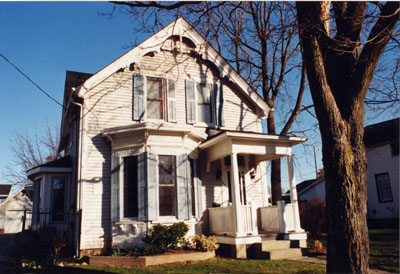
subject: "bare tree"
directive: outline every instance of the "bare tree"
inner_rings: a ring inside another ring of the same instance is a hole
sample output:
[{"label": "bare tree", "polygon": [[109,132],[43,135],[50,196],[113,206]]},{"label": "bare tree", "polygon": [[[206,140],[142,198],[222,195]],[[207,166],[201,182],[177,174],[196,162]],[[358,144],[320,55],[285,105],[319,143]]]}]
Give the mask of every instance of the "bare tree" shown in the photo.
[{"label": "bare tree", "polygon": [[[369,247],[366,213],[367,186],[366,182],[367,168],[365,147],[363,142],[365,113],[364,102],[378,62],[395,30],[399,15],[399,2],[372,3],[370,8],[366,2],[332,2],[332,14],[330,14],[331,2],[297,2],[297,8],[300,40],[302,44],[308,79],[318,121],[323,145],[323,159],[326,182],[326,199],[328,223],[328,248],[327,269],[328,273],[368,273]],[[329,23],[334,24],[334,31],[330,31]]]},{"label": "bare tree", "polygon": [[[305,68],[302,64],[300,52],[300,45],[297,39],[297,29],[295,9],[292,3],[276,2],[180,2],[169,4],[160,2],[148,1],[144,2],[113,2],[124,7],[122,11],[143,20],[137,31],[154,31],[154,27],[161,27],[175,17],[182,16],[194,25],[214,47],[261,95],[271,109],[267,121],[267,130],[269,134],[285,135],[291,134],[290,130],[299,114],[310,107],[303,107],[302,100],[306,86],[305,77]],[[271,170],[272,200],[274,204],[281,199],[281,174],[280,159],[271,161]],[[284,108],[274,108],[278,101]],[[293,79],[297,79],[296,84],[292,84]],[[278,123],[276,113],[280,116]]]},{"label": "bare tree", "polygon": [[10,142],[10,147],[12,154],[11,158],[4,175],[8,183],[16,185],[25,185],[30,182],[27,178],[26,171],[34,167],[56,159],[60,157],[58,150],[59,138],[59,132],[57,127],[53,126],[46,122],[40,131],[36,129],[34,134],[31,133],[26,129],[14,132],[13,138]]}]

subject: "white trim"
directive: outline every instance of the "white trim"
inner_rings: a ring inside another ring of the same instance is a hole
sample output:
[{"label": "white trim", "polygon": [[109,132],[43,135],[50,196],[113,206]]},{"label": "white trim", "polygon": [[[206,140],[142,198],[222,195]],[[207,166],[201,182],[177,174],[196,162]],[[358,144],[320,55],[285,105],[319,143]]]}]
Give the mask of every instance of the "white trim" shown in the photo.
[{"label": "white trim", "polygon": [[102,130],[102,135],[107,137],[111,137],[111,135],[116,135],[116,134],[132,132],[143,131],[151,130],[157,132],[174,132],[187,134],[192,136],[198,139],[205,140],[208,136],[204,133],[196,131],[192,125],[180,124],[178,125],[174,123],[170,123],[165,121],[160,125],[160,123],[153,122],[149,121],[150,122],[145,122],[137,124],[132,124],[132,125],[110,128]]},{"label": "white trim", "polygon": [[308,139],[302,137],[282,136],[272,135],[257,133],[235,132],[227,131],[222,134],[218,136],[199,145],[199,149],[204,149],[212,146],[217,143],[222,141],[225,139],[229,138],[248,139],[253,139],[269,141],[275,141],[285,143],[289,142],[292,146],[293,145],[304,142]]},{"label": "white trim", "polygon": [[72,168],[62,167],[37,167],[27,172],[27,176],[29,177],[36,174],[41,173],[70,173],[72,170]]},{"label": "white trim", "polygon": [[203,38],[189,23],[182,18],[179,18],[146,40],[136,47],[120,57],[99,71],[84,82],[83,84],[76,88],[76,94],[83,99],[85,93],[100,83],[120,69],[127,67],[132,63],[140,63],[143,56],[150,52],[160,52],[162,46],[167,39],[173,35],[184,36],[192,41],[196,46],[196,50],[203,59],[208,60],[213,63],[219,68],[221,77],[226,77],[236,84],[247,97],[267,115],[270,109],[264,100],[252,88]]}]

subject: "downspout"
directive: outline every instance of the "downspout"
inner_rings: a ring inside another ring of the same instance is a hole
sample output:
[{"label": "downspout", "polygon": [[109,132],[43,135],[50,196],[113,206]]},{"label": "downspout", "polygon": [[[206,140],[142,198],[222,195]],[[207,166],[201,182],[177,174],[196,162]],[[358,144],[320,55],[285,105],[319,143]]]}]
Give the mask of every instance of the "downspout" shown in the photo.
[{"label": "downspout", "polygon": [[[82,230],[82,199],[83,201],[82,194],[82,189],[83,187],[81,178],[82,174],[82,165],[83,143],[83,131],[84,133],[83,124],[84,126],[83,119],[83,104],[82,104],[75,101],[74,100],[72,96],[69,101],[74,105],[78,106],[80,109],[80,113],[79,120],[80,124],[79,127],[80,131],[79,142],[78,152],[79,154],[77,158],[78,162],[77,175],[77,185],[78,183],[77,192],[77,208],[80,213],[79,230],[79,234],[76,238],[76,245],[75,256],[79,258]],[[75,91],[75,89],[72,90]]]}]

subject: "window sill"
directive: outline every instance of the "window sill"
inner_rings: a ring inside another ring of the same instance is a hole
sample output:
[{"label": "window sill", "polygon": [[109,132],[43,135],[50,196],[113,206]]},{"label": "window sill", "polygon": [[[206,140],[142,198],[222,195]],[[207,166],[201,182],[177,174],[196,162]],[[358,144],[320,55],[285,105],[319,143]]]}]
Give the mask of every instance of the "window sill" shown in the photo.
[{"label": "window sill", "polygon": [[207,128],[215,128],[217,127],[213,124],[206,123],[200,122],[202,123],[196,123],[192,125],[196,127]]}]

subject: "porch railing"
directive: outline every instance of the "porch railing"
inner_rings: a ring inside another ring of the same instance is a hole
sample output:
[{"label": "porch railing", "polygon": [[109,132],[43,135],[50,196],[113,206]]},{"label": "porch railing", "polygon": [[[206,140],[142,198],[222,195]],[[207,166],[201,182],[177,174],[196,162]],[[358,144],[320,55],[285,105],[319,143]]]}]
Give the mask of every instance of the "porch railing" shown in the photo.
[{"label": "porch railing", "polygon": [[282,200],[276,206],[260,207],[261,223],[261,229],[264,231],[273,231],[277,232],[286,233],[290,231],[296,231],[295,210],[295,204],[285,204]]},{"label": "porch railing", "polygon": [[[234,209],[231,205],[226,207],[209,208],[209,214],[210,232],[219,235],[236,235],[237,233],[235,216]],[[257,224],[256,215],[255,211],[253,207],[249,205],[241,205],[242,225],[242,232],[248,235],[257,235]]]}]

